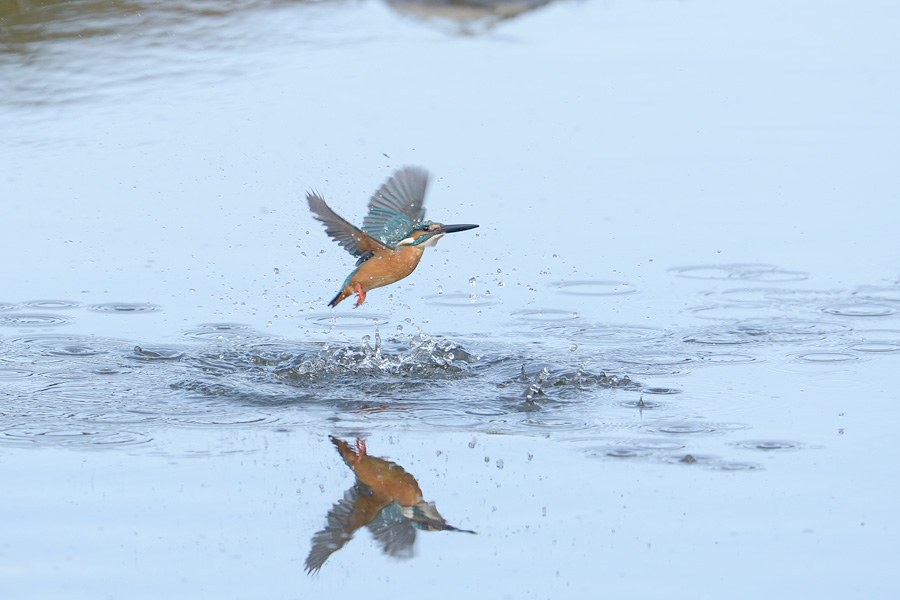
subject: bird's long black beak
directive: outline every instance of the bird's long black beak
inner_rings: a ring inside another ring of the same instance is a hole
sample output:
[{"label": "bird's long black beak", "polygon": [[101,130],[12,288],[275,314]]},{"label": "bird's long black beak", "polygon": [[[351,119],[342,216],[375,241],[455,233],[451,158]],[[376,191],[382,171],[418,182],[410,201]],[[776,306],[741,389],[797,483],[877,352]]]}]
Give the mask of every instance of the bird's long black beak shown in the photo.
[{"label": "bird's long black beak", "polygon": [[479,225],[471,224],[456,224],[452,225],[441,225],[439,232],[442,233],[451,233],[464,231],[472,229],[479,227]]}]

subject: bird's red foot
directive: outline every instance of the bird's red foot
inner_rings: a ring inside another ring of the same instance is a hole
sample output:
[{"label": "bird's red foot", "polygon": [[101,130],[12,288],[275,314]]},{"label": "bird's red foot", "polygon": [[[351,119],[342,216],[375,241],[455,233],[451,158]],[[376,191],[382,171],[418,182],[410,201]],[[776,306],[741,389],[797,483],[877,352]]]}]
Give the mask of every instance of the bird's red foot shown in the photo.
[{"label": "bird's red foot", "polygon": [[359,464],[361,462],[367,451],[365,439],[364,441],[362,438],[357,438],[356,441],[357,454],[356,459],[356,463]]},{"label": "bird's red foot", "polygon": [[361,306],[365,300],[366,296],[366,292],[362,289],[361,284],[357,281],[355,288],[355,292],[357,295],[357,301],[354,308]]}]

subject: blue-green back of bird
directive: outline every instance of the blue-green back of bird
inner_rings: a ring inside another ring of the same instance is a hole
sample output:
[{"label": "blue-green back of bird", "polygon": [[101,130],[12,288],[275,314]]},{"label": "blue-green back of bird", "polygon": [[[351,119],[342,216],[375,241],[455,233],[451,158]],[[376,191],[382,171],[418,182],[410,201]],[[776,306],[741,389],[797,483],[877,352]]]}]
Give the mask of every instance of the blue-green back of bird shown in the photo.
[{"label": "blue-green back of bird", "polygon": [[392,245],[409,236],[416,229],[430,222],[425,222],[425,211],[423,205],[429,178],[428,171],[419,167],[405,167],[392,176],[371,198],[368,206],[369,211],[363,222],[362,231],[386,244]]},{"label": "blue-green back of bird", "polygon": [[[430,225],[432,221],[413,220],[405,215],[383,209],[373,209],[364,220],[363,231],[369,235],[389,245],[396,245],[399,241],[408,237],[417,229],[425,225]],[[424,210],[421,210],[422,216],[424,216]]]}]

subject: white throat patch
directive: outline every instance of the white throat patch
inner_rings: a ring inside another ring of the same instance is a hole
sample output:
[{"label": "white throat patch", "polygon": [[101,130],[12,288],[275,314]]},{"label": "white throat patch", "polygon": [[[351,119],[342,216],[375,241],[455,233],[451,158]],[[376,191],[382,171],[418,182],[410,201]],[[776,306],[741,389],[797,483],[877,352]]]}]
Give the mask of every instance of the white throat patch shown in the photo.
[{"label": "white throat patch", "polygon": [[421,247],[434,247],[437,243],[443,236],[445,234],[441,233],[435,235],[431,237],[427,240],[419,245]]}]

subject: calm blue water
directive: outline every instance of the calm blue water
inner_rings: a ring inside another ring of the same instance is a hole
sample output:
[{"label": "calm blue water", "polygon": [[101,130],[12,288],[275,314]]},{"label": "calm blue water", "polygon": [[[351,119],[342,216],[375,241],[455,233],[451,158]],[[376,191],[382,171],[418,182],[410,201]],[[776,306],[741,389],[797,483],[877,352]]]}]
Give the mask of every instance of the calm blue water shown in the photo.
[{"label": "calm blue water", "polygon": [[[0,193],[3,233],[0,240],[0,450],[0,591],[17,598],[150,597],[295,598],[316,594],[417,595],[558,598],[604,594],[628,597],[895,596],[897,467],[892,448],[900,415],[894,383],[900,352],[900,263],[896,244],[900,76],[892,3],[760,4],[563,2],[471,7],[369,2],[20,2],[0,3]],[[430,220],[481,226],[443,239],[409,279],[371,292],[362,308],[326,306],[354,263],[309,215],[305,193],[316,188],[336,211],[359,225],[372,192],[402,165],[425,165],[434,175],[426,203]],[[478,534],[416,529],[399,508],[358,526],[313,576],[305,568],[316,532],[350,526],[339,517],[345,492],[370,501],[328,439],[366,439],[369,454],[402,465],[448,523]]]}]

